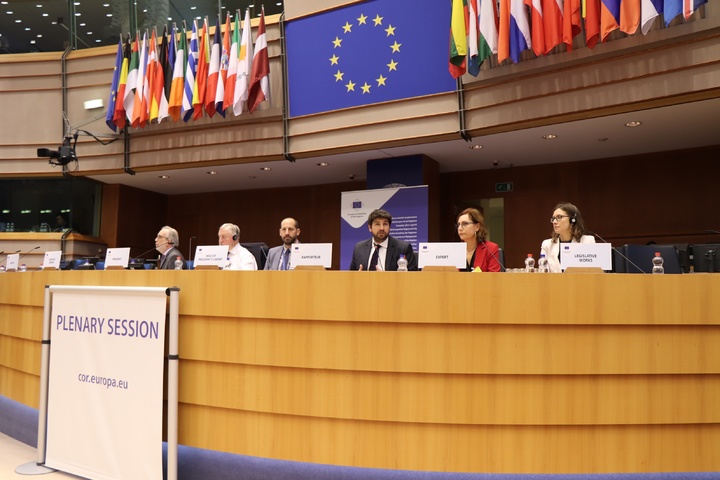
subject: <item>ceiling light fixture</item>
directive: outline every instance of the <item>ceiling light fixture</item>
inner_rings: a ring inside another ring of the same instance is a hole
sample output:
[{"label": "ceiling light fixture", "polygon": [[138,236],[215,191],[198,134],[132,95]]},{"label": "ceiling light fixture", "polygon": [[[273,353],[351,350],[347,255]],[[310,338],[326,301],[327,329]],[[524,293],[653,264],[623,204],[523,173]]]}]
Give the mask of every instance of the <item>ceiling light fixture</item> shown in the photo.
[{"label": "ceiling light fixture", "polygon": [[483,148],[483,146],[481,145],[475,144],[468,147],[472,150],[478,150]]},{"label": "ceiling light fixture", "polygon": [[219,173],[216,171],[207,171],[206,173],[209,175],[216,175]]},{"label": "ceiling light fixture", "polygon": [[163,179],[168,179],[171,178],[167,175],[159,175],[158,178]]},{"label": "ceiling light fixture", "polygon": [[260,170],[265,171],[269,171],[273,169],[270,167],[261,167]]},{"label": "ceiling light fixture", "polygon": [[324,167],[329,166],[329,163],[325,162],[321,162],[317,164],[317,166]]},{"label": "ceiling light fixture", "polygon": [[542,138],[547,140],[556,139],[557,137],[557,135],[555,134],[545,134],[547,135],[543,135]]},{"label": "ceiling light fixture", "polygon": [[643,124],[639,121],[631,121],[624,124],[626,125],[624,126],[632,128],[633,127],[637,127]]}]

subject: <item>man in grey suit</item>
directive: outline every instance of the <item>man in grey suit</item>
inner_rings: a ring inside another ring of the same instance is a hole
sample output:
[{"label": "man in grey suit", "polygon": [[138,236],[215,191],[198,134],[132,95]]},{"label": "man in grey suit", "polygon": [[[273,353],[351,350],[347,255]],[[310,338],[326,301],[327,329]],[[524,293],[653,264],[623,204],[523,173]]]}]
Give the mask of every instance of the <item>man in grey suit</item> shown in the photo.
[{"label": "man in grey suit", "polygon": [[175,261],[178,257],[182,262],[182,269],[188,269],[184,258],[182,254],[176,247],[179,243],[179,236],[177,230],[168,226],[164,226],[158,233],[155,240],[155,248],[161,255],[158,264],[158,269],[175,269]]},{"label": "man in grey suit", "polygon": [[281,223],[279,233],[283,243],[282,245],[269,249],[267,260],[264,269],[267,270],[288,270],[292,268],[291,257],[291,247],[293,243],[299,243],[298,237],[300,233],[299,223],[293,218],[285,218]]},{"label": "man in grey suit", "polygon": [[357,243],[354,248],[350,270],[372,270],[397,271],[397,261],[400,255],[404,255],[408,263],[408,271],[417,271],[417,261],[411,245],[404,241],[393,238],[389,235],[392,217],[388,211],[377,209],[370,213],[368,220],[368,228],[373,238]]}]

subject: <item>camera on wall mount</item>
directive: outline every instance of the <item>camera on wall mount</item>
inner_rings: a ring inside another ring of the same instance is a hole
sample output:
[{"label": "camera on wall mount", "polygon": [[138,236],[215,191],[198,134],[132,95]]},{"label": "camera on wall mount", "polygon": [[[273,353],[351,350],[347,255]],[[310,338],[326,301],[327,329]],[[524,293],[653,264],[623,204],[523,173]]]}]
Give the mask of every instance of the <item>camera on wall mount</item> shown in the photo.
[{"label": "camera on wall mount", "polygon": [[45,148],[37,148],[37,156],[43,158],[49,158],[48,163],[54,166],[65,166],[71,162],[78,160],[75,149],[75,145],[77,141],[77,133],[73,136],[66,136],[63,141],[62,145],[56,150],[53,150]]}]

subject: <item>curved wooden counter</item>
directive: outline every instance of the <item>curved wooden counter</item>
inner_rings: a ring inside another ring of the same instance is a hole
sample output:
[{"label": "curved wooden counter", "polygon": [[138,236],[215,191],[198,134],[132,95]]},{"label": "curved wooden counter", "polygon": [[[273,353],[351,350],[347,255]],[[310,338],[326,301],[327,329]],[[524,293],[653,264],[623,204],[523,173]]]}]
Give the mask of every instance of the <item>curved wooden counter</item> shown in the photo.
[{"label": "curved wooden counter", "polygon": [[304,271],[288,272],[154,271],[59,271],[0,274],[0,394],[36,408],[39,395],[40,347],[44,285],[54,284],[180,286],[180,381],[179,442],[186,445],[262,457],[330,464],[399,469],[468,472],[540,473],[691,471],[720,471],[720,280],[720,275],[495,274]]}]

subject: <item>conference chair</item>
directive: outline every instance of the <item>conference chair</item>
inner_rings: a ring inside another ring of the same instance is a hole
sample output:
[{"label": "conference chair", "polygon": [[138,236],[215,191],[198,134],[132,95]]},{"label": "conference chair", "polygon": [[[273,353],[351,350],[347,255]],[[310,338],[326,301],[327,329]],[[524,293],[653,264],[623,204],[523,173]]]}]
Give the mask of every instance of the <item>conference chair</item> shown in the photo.
[{"label": "conference chair", "polygon": [[501,272],[505,272],[506,271],[505,266],[505,259],[504,252],[503,248],[499,247],[498,248],[498,258],[501,268]]},{"label": "conference chair", "polygon": [[256,260],[258,270],[263,270],[267,259],[269,248],[264,242],[253,242],[251,243],[240,243],[240,245],[248,250],[252,253]]},{"label": "conference chair", "polygon": [[652,273],[652,259],[659,251],[664,261],[664,274],[678,274],[682,273],[679,257],[677,249],[674,245],[637,245],[627,244],[623,246],[623,252],[630,262],[626,262],[626,273]]},{"label": "conference chair", "polygon": [[612,259],[613,273],[626,273],[627,269],[627,263],[624,257],[623,247],[613,247],[612,252]]}]

